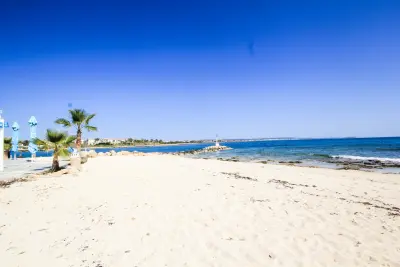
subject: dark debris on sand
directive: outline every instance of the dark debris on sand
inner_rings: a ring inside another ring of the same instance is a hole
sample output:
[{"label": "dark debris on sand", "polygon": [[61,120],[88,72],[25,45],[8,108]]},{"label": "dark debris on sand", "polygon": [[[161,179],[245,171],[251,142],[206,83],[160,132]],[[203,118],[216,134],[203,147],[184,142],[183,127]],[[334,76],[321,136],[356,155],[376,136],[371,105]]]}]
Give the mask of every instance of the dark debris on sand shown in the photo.
[{"label": "dark debris on sand", "polygon": [[287,188],[293,189],[295,186],[308,187],[317,187],[314,185],[310,186],[310,185],[303,184],[299,184],[291,183],[286,181],[274,179],[272,179],[267,183],[275,183],[280,184]]},{"label": "dark debris on sand", "polygon": [[246,176],[243,176],[237,173],[231,173],[225,172],[221,172],[221,174],[223,174],[235,179],[242,179],[252,181],[259,181],[255,178],[250,177]]}]

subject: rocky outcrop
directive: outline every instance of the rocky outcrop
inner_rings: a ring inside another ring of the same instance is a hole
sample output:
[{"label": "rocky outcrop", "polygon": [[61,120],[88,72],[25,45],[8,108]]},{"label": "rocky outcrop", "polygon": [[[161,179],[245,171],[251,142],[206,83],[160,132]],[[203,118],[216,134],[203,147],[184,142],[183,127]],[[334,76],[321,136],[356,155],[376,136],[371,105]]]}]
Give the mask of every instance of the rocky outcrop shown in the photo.
[{"label": "rocky outcrop", "polygon": [[324,160],[325,162],[335,164],[339,167],[339,169],[351,170],[364,169],[374,169],[395,168],[400,168],[400,162],[398,162],[387,160],[374,160],[370,159],[368,160],[356,159],[352,159],[336,157],[334,157]]},{"label": "rocky outcrop", "polygon": [[70,160],[70,167],[74,169],[81,170],[82,158],[78,157],[71,157]]},{"label": "rocky outcrop", "polygon": [[224,158],[220,158],[222,157],[218,158],[217,159],[217,160],[224,161],[234,162],[238,162],[240,161],[239,157]]},{"label": "rocky outcrop", "polygon": [[81,164],[83,164],[87,162],[88,160],[88,152],[83,151],[82,150],[79,154],[81,160]]},{"label": "rocky outcrop", "polygon": [[94,150],[90,150],[88,153],[88,157],[90,158],[94,158],[98,156],[98,153]]},{"label": "rocky outcrop", "polygon": [[81,158],[81,164],[85,164],[88,160],[88,157],[86,156],[82,157]]},{"label": "rocky outcrop", "polygon": [[275,162],[272,160],[269,159],[265,160],[259,161],[259,163],[266,164]]},{"label": "rocky outcrop", "polygon": [[207,147],[203,149],[201,149],[202,153],[213,152],[221,151],[225,150],[229,150],[233,148],[231,148],[226,146],[211,146]]},{"label": "rocky outcrop", "polygon": [[171,153],[174,155],[192,155],[204,153],[208,153],[232,149],[232,148],[225,146],[210,146],[201,149],[197,149],[186,151]]}]

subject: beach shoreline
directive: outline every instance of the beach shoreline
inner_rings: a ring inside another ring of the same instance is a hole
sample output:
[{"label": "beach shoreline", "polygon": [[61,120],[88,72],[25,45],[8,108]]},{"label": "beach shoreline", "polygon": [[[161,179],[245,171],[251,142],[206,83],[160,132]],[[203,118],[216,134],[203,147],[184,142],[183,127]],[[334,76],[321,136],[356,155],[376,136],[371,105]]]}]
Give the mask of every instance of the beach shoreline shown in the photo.
[{"label": "beach shoreline", "polygon": [[[356,170],[364,172],[372,172],[388,174],[400,174],[400,164],[393,162],[397,166],[393,167],[384,167],[385,162],[391,159],[382,159],[382,161],[371,159],[355,161],[351,159],[341,159],[330,162],[318,161],[311,161],[303,160],[305,161],[282,160],[260,158],[258,159],[249,159],[245,157],[236,156],[230,157],[221,157],[218,152],[193,154],[191,151],[179,152],[140,152],[123,150],[119,150],[115,155],[130,155],[134,156],[138,154],[155,155],[171,155],[188,158],[222,161],[229,162],[246,162],[257,163],[265,165],[274,165],[293,166],[305,168],[316,168],[338,170]],[[113,149],[107,152],[94,153],[100,156],[112,156],[111,152]],[[47,160],[51,158],[50,154],[49,156],[45,156],[37,157],[36,160],[39,161]],[[20,160],[30,161],[30,158],[21,158]],[[95,150],[90,148],[89,152]],[[198,149],[199,152],[205,149]],[[17,177],[21,179],[25,177]],[[86,153],[85,150],[82,151]]]},{"label": "beach shoreline", "polygon": [[214,160],[230,162],[249,162],[262,164],[291,166],[307,168],[316,168],[338,170],[354,170],[368,172],[375,172],[389,174],[400,174],[400,167],[396,162],[396,167],[381,167],[386,161],[378,161],[374,159],[373,161],[375,165],[368,165],[368,161],[358,161],[344,160],[335,162],[325,162],[321,161],[317,162],[309,161],[294,161],[290,160],[282,161],[284,160],[261,159],[249,159],[238,157],[223,158],[219,157],[203,157],[202,158],[200,154],[199,157],[191,157],[189,158],[199,159]]},{"label": "beach shoreline", "polygon": [[397,175],[349,170],[336,170],[244,162],[228,162],[215,160],[195,159],[170,155],[147,155],[138,156],[119,156],[90,158],[78,176],[66,175],[59,177],[48,176],[23,183],[15,183],[6,188],[0,189],[0,249],[4,266],[29,266],[32,262],[43,267],[58,266],[210,266],[367,266],[397,266],[400,248],[400,181]]},{"label": "beach shoreline", "polygon": [[111,149],[128,148],[132,148],[139,147],[137,148],[146,147],[161,147],[170,146],[189,145],[193,145],[204,144],[206,145],[211,143],[177,143],[175,144],[168,144],[144,145],[135,145],[117,146],[86,146],[82,148],[85,149],[98,149],[96,148],[103,149]]},{"label": "beach shoreline", "polygon": [[[214,153],[206,153],[200,154],[204,149],[212,144],[201,143],[199,144],[174,144],[176,145],[164,144],[161,146],[137,146],[133,147],[129,146],[125,147],[85,148],[83,150],[94,150],[98,153],[106,153],[114,151],[118,152],[122,151],[151,153],[156,152],[171,154],[179,154],[191,157],[216,157],[222,160],[241,161],[250,161],[271,162],[295,165],[328,168],[372,170],[379,172],[383,172],[400,173],[400,138],[392,137],[390,138],[366,138],[362,139],[358,138],[295,140],[281,140],[250,142],[219,143],[220,145],[232,148],[231,150],[221,151]],[[38,152],[36,157],[47,156],[51,156],[51,153]],[[24,158],[30,157],[30,153],[21,153]]]}]

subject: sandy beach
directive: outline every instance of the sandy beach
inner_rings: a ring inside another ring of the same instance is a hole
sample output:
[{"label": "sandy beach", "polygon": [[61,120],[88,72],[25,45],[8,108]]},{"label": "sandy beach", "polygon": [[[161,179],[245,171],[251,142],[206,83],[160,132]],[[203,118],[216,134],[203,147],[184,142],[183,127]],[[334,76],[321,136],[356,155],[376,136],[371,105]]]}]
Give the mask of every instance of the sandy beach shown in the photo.
[{"label": "sandy beach", "polygon": [[45,267],[78,266],[82,267],[229,266],[247,267],[284,266],[400,266],[400,175],[355,171],[337,170],[238,162],[224,162],[215,160],[193,159],[164,155],[128,156],[100,157],[89,160],[80,175],[66,175],[59,177],[44,177],[33,181],[13,184],[7,188],[0,188],[0,250],[1,266],[10,267],[40,266]]}]

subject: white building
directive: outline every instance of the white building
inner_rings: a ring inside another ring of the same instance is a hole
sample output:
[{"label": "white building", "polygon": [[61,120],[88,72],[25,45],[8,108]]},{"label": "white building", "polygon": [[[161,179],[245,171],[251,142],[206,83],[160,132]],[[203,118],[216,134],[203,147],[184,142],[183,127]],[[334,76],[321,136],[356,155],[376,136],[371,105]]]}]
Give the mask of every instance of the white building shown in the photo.
[{"label": "white building", "polygon": [[108,141],[105,141],[114,145],[117,145],[122,143],[128,140],[125,138],[106,138],[108,139],[104,139]]},{"label": "white building", "polygon": [[94,139],[88,139],[86,140],[86,144],[90,146],[96,145],[100,143],[107,143],[111,144],[116,145],[120,144],[128,140],[126,139],[128,138],[103,138],[97,139],[98,138]]},{"label": "white building", "polygon": [[96,145],[97,142],[96,139],[87,139],[86,141],[87,145],[91,146]]}]

